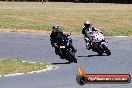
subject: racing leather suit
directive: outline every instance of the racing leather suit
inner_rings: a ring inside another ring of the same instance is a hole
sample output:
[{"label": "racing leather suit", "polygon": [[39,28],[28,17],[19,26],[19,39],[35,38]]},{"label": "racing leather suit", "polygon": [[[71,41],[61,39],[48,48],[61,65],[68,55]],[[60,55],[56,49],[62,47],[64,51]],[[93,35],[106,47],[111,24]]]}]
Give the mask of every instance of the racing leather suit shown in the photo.
[{"label": "racing leather suit", "polygon": [[69,46],[72,48],[73,52],[76,52],[76,50],[73,46],[72,41],[72,39],[67,37],[68,36],[61,31],[55,32],[52,31],[51,36],[50,34],[50,39],[52,47],[56,48],[55,49],[55,51],[56,55],[60,55],[59,48],[56,47],[56,45],[59,41],[59,36],[57,35],[66,36],[70,41],[69,44]]},{"label": "racing leather suit", "polygon": [[91,42],[89,38],[89,36],[87,36],[87,33],[91,31],[100,31],[98,29],[93,27],[90,27],[86,28],[88,27],[83,27],[82,31],[82,35],[83,34],[86,45],[86,47],[89,51],[91,48],[90,44]]}]

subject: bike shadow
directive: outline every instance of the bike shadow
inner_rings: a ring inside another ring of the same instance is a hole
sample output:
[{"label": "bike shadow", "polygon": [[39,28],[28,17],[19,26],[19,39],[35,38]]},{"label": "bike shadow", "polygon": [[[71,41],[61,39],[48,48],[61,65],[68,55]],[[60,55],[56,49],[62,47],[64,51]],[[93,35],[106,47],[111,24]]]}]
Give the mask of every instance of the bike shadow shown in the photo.
[{"label": "bike shadow", "polygon": [[60,63],[50,63],[53,65],[64,64],[70,64],[70,62],[64,62]]},{"label": "bike shadow", "polygon": [[102,56],[108,56],[106,55],[88,55],[86,56],[77,56],[80,57],[91,57]]}]

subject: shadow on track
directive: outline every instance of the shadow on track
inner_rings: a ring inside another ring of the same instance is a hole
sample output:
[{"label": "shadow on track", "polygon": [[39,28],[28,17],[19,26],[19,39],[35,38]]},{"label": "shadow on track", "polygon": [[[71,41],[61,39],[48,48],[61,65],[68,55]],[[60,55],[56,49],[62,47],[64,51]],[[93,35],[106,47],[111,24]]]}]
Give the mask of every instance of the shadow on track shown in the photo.
[{"label": "shadow on track", "polygon": [[62,63],[50,63],[54,65],[61,64],[70,64],[70,62],[64,62]]},{"label": "shadow on track", "polygon": [[80,57],[90,57],[101,56],[108,56],[106,55],[88,55],[86,56],[77,56]]}]

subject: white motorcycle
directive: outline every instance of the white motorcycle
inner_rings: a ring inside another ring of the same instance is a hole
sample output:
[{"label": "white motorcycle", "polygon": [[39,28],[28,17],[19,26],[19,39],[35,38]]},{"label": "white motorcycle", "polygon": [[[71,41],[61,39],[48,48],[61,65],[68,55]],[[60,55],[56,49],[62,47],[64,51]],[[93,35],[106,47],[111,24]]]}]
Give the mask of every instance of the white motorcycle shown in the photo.
[{"label": "white motorcycle", "polygon": [[102,55],[104,53],[108,54],[107,55],[107,56],[111,55],[111,52],[108,47],[107,42],[106,42],[104,37],[103,34],[98,31],[90,31],[92,32],[87,32],[87,36],[89,40],[90,38],[90,44],[93,51],[99,53],[97,54]]}]

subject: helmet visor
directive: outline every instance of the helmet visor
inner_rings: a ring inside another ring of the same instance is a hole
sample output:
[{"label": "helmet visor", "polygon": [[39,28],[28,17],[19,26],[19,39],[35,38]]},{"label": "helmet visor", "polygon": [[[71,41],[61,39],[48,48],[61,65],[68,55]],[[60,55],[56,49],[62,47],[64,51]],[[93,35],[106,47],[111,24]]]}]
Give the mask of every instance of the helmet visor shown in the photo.
[{"label": "helmet visor", "polygon": [[52,32],[57,32],[59,30],[56,28],[51,29],[54,31]]},{"label": "helmet visor", "polygon": [[90,27],[90,24],[85,24],[85,27]]}]

